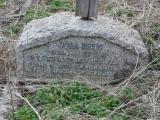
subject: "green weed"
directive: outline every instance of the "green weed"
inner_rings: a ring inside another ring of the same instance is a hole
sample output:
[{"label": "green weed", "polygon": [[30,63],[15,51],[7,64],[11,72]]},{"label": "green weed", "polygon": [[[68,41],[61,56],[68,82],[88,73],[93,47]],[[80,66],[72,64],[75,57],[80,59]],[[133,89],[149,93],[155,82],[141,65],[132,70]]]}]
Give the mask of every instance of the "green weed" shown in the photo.
[{"label": "green weed", "polygon": [[40,9],[33,8],[27,11],[27,12],[23,19],[24,22],[27,23],[34,19],[38,19],[50,16],[51,14],[52,16],[52,13],[59,10],[68,11],[73,11],[74,9],[70,1],[68,0],[52,0],[50,4],[48,5],[46,9],[38,8]]},{"label": "green weed", "polygon": [[[85,84],[75,83],[71,83],[69,84],[58,85],[54,85],[50,87],[42,89],[37,91],[36,95],[27,97],[28,99],[35,108],[39,108],[40,114],[47,120],[64,120],[71,116],[76,115],[82,113],[86,113],[97,118],[101,118],[105,117],[112,111],[117,107],[125,101],[121,99],[124,98],[130,100],[133,98],[131,89],[128,88],[124,90],[119,94],[121,95],[113,96],[105,96],[105,94],[96,89],[92,88],[92,87]],[[38,119],[33,112],[28,106],[25,105],[21,107],[14,113],[13,114],[11,119],[14,120],[24,120],[28,119],[29,120],[32,115],[33,119],[30,120],[36,120]],[[127,118],[118,114],[112,116],[114,120],[128,120]],[[115,118],[117,117],[118,119]]]},{"label": "green weed", "polygon": [[4,6],[5,0],[0,0],[0,8],[3,8]]},{"label": "green weed", "polygon": [[36,10],[35,8],[33,9],[28,10],[26,14],[23,19],[24,22],[27,23],[33,20],[34,19],[38,19],[50,16],[51,14],[51,13],[45,10],[40,9]]},{"label": "green weed", "polygon": [[16,111],[12,117],[13,120],[38,120],[36,114],[26,105],[24,105],[24,106],[20,108]]},{"label": "green weed", "polygon": [[2,27],[3,29],[2,33],[7,36],[12,36],[12,38],[14,38],[18,37],[19,33],[22,31],[23,27],[23,23],[20,22],[15,25],[12,25],[10,24],[3,27]]},{"label": "green weed", "polygon": [[56,11],[60,10],[67,11],[74,11],[74,8],[70,0],[52,0],[51,4],[48,6],[48,11]]}]

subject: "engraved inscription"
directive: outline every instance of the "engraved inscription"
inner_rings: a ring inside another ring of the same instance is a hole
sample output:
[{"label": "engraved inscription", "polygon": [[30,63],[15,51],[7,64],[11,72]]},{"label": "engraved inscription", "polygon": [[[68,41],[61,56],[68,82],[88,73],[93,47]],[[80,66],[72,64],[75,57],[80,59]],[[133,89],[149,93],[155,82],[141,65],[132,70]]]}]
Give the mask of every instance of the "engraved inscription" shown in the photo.
[{"label": "engraved inscription", "polygon": [[41,46],[24,51],[24,67],[26,78],[40,78],[38,77],[47,78],[55,78],[60,76],[64,76],[65,78],[69,78],[74,76],[77,75],[89,76],[103,78],[108,78],[113,79],[116,71],[118,71],[121,66],[122,66],[124,62],[123,57],[118,57],[121,56],[119,55],[124,56],[125,54],[124,50],[118,46],[108,42],[105,40],[101,38],[86,38],[74,37],[71,37],[60,40]]}]

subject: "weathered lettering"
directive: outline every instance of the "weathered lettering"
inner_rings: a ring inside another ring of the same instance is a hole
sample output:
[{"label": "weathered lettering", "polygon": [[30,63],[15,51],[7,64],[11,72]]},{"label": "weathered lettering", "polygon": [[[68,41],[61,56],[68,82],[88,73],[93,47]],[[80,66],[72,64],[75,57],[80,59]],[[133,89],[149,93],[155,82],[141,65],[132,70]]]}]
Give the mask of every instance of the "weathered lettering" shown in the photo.
[{"label": "weathered lettering", "polygon": [[[94,77],[95,76],[100,78],[108,78],[113,79],[115,74],[124,63],[124,61],[120,55],[122,56],[126,54],[125,53],[120,47],[115,45],[111,43],[106,44],[104,39],[100,38],[87,38],[72,37],[68,38],[51,43],[49,43],[41,48],[42,47],[36,48],[30,50],[26,50],[24,53],[25,59],[24,58],[25,70],[25,77],[30,78],[36,78],[40,77],[47,78],[51,78],[59,76],[66,76],[69,78],[77,75],[90,76]],[[38,48],[40,52],[35,52],[37,51]],[[117,51],[119,51],[118,53],[117,55]]]}]

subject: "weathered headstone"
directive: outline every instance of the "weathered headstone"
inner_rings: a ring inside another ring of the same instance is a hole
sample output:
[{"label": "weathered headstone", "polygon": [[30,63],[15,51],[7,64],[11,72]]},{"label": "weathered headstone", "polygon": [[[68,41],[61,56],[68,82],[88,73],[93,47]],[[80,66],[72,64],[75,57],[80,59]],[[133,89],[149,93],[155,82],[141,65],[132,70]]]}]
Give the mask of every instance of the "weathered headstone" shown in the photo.
[{"label": "weathered headstone", "polygon": [[113,19],[108,17],[100,16],[97,21],[85,21],[78,18],[80,17],[75,17],[73,13],[58,13],[50,17],[33,21],[27,24],[17,44],[17,73],[20,78],[43,79],[72,79],[76,76],[79,75],[89,80],[93,80],[98,82],[102,81],[109,82],[113,80],[121,79],[129,76],[133,71],[136,65],[138,65],[137,69],[142,67],[142,65],[147,63],[148,59],[148,54],[147,50],[144,45],[138,32],[134,30],[126,25]]}]

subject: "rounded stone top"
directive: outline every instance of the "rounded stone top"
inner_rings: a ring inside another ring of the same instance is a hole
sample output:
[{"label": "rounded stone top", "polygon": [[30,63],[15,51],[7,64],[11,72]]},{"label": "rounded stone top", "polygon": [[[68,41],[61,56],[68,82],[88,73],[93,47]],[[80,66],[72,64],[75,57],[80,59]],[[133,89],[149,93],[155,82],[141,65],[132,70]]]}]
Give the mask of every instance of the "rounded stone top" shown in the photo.
[{"label": "rounded stone top", "polygon": [[21,36],[20,37],[17,44],[17,47],[23,49],[27,49],[32,48],[32,47],[41,45],[61,39],[72,36],[83,37],[90,37],[103,38],[107,41],[120,46],[124,48],[134,52],[144,58],[148,57],[148,52],[138,32],[130,27],[123,23],[113,19],[110,17],[102,16],[98,16],[98,19],[95,21],[86,21],[74,16],[74,13],[64,12],[60,13],[57,13],[49,17],[41,19],[34,20],[27,24],[24,29]]}]

